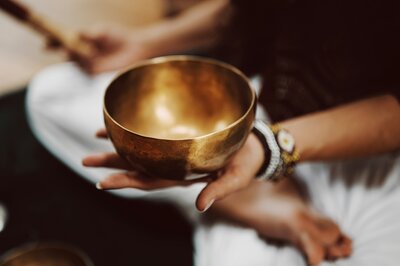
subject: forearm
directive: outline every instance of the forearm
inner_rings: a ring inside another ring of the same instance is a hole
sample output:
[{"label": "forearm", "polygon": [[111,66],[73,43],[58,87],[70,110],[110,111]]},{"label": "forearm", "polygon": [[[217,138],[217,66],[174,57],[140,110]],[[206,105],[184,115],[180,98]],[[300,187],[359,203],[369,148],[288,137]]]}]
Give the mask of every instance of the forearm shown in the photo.
[{"label": "forearm", "polygon": [[398,100],[394,97],[389,95],[385,95],[356,102],[325,111],[316,113],[285,121],[281,123],[282,127],[287,129],[294,137],[296,141],[296,146],[299,152],[301,161],[340,159],[371,155],[396,150],[400,148],[400,106]]},{"label": "forearm", "polygon": [[221,20],[221,16],[226,13],[229,6],[229,0],[207,0],[199,3],[178,15],[174,17],[149,26],[145,30],[152,50],[154,51],[155,55],[159,55],[206,47],[212,45],[216,39],[216,30],[218,30],[219,23]]}]

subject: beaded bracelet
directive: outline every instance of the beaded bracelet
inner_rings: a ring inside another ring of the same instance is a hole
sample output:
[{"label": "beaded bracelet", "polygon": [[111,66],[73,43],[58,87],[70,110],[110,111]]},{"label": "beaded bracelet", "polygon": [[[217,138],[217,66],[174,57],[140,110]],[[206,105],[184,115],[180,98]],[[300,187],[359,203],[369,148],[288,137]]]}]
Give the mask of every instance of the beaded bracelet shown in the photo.
[{"label": "beaded bracelet", "polygon": [[263,165],[257,175],[257,179],[262,180],[270,180],[275,181],[285,176],[292,174],[296,163],[299,159],[299,155],[295,147],[295,142],[293,136],[288,131],[284,129],[278,124],[271,125],[269,126],[260,120],[255,120],[253,131],[262,143],[265,151],[265,160]]}]

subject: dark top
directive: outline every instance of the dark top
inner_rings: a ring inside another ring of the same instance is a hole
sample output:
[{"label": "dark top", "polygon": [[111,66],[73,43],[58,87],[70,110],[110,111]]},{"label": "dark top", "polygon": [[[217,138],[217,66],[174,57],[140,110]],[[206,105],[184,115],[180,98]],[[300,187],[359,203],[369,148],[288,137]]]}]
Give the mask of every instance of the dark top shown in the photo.
[{"label": "dark top", "polygon": [[[398,37],[400,33],[400,1],[384,0],[380,1],[370,0],[327,0],[323,1],[313,0],[281,1],[233,1],[239,11],[234,24],[236,33],[242,29],[242,56],[236,56],[231,62],[243,69],[262,73],[265,78],[265,86],[260,99],[272,117],[276,121],[324,109],[362,98],[379,94],[390,93],[399,97],[400,85],[400,68],[396,67],[400,57],[400,42]],[[245,30],[252,27],[250,32]]]}]

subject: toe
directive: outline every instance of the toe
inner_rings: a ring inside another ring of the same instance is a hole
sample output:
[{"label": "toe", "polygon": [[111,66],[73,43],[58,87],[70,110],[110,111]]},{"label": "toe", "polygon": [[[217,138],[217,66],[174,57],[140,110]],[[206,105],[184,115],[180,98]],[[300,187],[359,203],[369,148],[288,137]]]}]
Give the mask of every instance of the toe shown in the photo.
[{"label": "toe", "polygon": [[350,256],[352,252],[352,240],[348,237],[345,235],[343,235],[342,238],[342,248],[343,256],[346,257]]},{"label": "toe", "polygon": [[333,260],[341,258],[350,256],[352,252],[352,242],[350,238],[344,235],[341,235],[337,242],[333,245],[328,247],[327,249],[327,253],[326,255],[328,259]]},{"label": "toe", "polygon": [[327,218],[307,213],[308,214],[303,214],[302,219],[298,219],[302,222],[300,224],[301,229],[306,230],[313,238],[318,240],[322,245],[329,246],[335,244],[338,240],[340,233],[339,227],[333,222]]},{"label": "toe", "polygon": [[307,258],[308,263],[311,265],[319,265],[322,261],[325,256],[325,251],[324,247],[320,243],[320,242],[311,237],[309,233],[303,231],[300,235],[300,247],[304,252]]}]

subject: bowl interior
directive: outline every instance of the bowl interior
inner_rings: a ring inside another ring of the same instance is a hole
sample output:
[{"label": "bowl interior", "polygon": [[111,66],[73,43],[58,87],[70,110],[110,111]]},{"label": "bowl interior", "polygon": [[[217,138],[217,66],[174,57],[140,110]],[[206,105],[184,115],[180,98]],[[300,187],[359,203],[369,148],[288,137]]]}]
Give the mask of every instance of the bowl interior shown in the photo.
[{"label": "bowl interior", "polygon": [[213,61],[188,59],[186,60],[172,60],[142,65],[122,74],[110,84],[105,96],[105,109],[116,122],[125,128],[137,134],[148,137],[173,140],[194,138],[224,129],[239,119],[247,112],[251,105],[253,95],[247,81],[235,70],[222,64],[213,63]]}]

